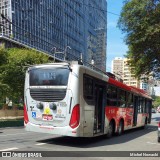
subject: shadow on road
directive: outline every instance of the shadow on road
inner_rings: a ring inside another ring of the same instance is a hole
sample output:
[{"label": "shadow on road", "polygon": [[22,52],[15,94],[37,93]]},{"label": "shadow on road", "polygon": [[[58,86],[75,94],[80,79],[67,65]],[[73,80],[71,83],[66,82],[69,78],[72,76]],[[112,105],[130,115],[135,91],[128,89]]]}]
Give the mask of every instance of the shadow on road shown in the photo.
[{"label": "shadow on road", "polygon": [[155,117],[151,119],[154,121],[159,122],[160,121],[160,117]]},{"label": "shadow on road", "polygon": [[56,137],[56,138],[41,140],[37,142],[41,143],[45,143],[57,145],[63,146],[67,146],[80,148],[84,148],[97,147],[111,145],[124,143],[130,141],[131,141],[137,138],[145,135],[151,132],[153,132],[157,130],[157,126],[155,125],[149,125],[144,129],[140,128],[134,129],[129,130],[124,132],[124,134],[120,136],[115,136],[109,139],[108,139],[104,136],[95,137],[91,138],[68,137],[62,136],[64,137]]}]

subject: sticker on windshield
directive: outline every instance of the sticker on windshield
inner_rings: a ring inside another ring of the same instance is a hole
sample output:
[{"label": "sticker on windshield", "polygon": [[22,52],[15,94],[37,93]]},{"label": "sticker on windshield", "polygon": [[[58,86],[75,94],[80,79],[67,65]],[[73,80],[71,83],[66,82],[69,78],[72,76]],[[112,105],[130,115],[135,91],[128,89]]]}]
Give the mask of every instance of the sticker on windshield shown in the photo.
[{"label": "sticker on windshield", "polygon": [[36,112],[32,112],[32,117],[35,118],[36,118]]}]

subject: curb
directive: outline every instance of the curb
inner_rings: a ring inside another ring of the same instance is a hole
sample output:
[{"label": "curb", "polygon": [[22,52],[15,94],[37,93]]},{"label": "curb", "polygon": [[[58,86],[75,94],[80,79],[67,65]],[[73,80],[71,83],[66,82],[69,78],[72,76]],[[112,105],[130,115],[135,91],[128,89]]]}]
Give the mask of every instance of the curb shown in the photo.
[{"label": "curb", "polygon": [[0,120],[0,128],[11,127],[17,127],[24,126],[24,120],[22,119],[16,119],[12,120]]}]

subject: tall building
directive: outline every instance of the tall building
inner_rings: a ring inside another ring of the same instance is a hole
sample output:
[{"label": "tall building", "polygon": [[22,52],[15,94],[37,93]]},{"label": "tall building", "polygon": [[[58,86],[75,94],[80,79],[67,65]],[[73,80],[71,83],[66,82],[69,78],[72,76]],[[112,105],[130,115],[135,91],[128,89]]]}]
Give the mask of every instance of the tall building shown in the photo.
[{"label": "tall building", "polygon": [[123,67],[123,79],[124,83],[130,86],[134,86],[135,87],[140,88],[140,82],[136,77],[135,79],[135,75],[131,73],[131,69],[129,65],[128,64],[128,59],[126,58],[124,58]]},{"label": "tall building", "polygon": [[123,79],[123,65],[124,61],[122,57],[115,57],[115,58],[112,62],[112,66],[111,67],[113,75],[114,74],[119,78]]},{"label": "tall building", "polygon": [[135,78],[134,74],[131,73],[131,69],[129,65],[128,64],[128,59],[126,58],[119,57],[115,57],[115,58],[112,62],[112,71],[111,69],[112,73],[117,77],[115,78],[121,79],[124,81],[122,82],[129,86],[132,86],[145,90],[149,95],[154,96],[155,96],[155,92],[154,88],[156,84],[156,83],[155,79],[151,76],[147,75],[141,75],[140,80]]},{"label": "tall building", "polygon": [[87,49],[88,51],[87,58],[90,63],[93,59],[95,65],[102,70],[106,71],[106,49],[107,23],[107,4],[106,0],[84,0],[84,3],[87,4],[86,9],[87,9],[86,20],[86,24],[88,24],[87,35]]},{"label": "tall building", "polygon": [[106,29],[102,28],[100,28],[96,30],[97,36],[97,43],[96,47],[95,60],[96,63],[95,64],[98,68],[104,71],[106,71],[106,59],[107,61],[106,57],[107,59],[106,54],[106,32],[104,30]]},{"label": "tall building", "polygon": [[[75,57],[80,57],[81,53],[83,56],[83,60],[90,63],[92,59],[95,61],[95,65],[100,68],[104,69],[106,64],[106,34],[107,16],[106,8],[107,4],[106,0],[33,0],[0,0],[0,13],[4,15],[4,17],[0,17],[0,43],[5,42],[6,46],[15,44],[30,47],[41,51],[49,54],[53,54],[53,52],[63,52],[62,54],[56,54],[56,58],[64,59],[64,50],[67,54],[67,59],[71,60]],[[103,58],[104,59],[100,59],[102,55]],[[104,62],[99,63],[102,60]]]},{"label": "tall building", "polygon": [[155,92],[154,87],[157,86],[157,82],[154,78],[154,77],[150,75],[151,76],[147,75],[149,76],[143,75],[141,75],[140,88],[144,90],[150,94],[151,96],[155,96]]},{"label": "tall building", "polygon": [[123,83],[127,84],[127,85],[136,87],[140,88],[140,84],[139,80],[135,78],[134,74],[131,73],[131,68],[129,66],[127,61],[129,60],[126,58],[116,57],[112,62],[112,73],[116,75],[117,77],[122,79],[123,81]]}]

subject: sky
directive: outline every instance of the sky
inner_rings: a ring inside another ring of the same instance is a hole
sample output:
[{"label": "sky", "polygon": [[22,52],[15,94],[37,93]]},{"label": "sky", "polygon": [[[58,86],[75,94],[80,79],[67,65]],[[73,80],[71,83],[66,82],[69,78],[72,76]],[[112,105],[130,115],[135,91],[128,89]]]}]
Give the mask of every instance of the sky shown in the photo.
[{"label": "sky", "polygon": [[[124,41],[125,35],[117,26],[117,24],[119,17],[118,15],[120,15],[123,4],[123,0],[107,0],[107,20],[107,68],[106,66],[107,72],[111,72],[111,64],[112,60],[116,57],[124,57],[128,49],[128,48]],[[160,96],[160,87],[155,87],[154,90],[155,88],[156,95]],[[108,12],[110,12],[117,14],[115,15]]]},{"label": "sky", "polygon": [[[126,53],[128,49],[127,44],[126,46],[124,40],[125,34],[122,34],[122,32],[117,26],[117,24],[119,17],[123,4],[123,0],[107,0],[108,5],[107,8],[107,42],[107,71],[111,72],[111,64],[112,60],[116,57],[123,57]],[[110,12],[117,14],[115,15],[108,12]]]}]

